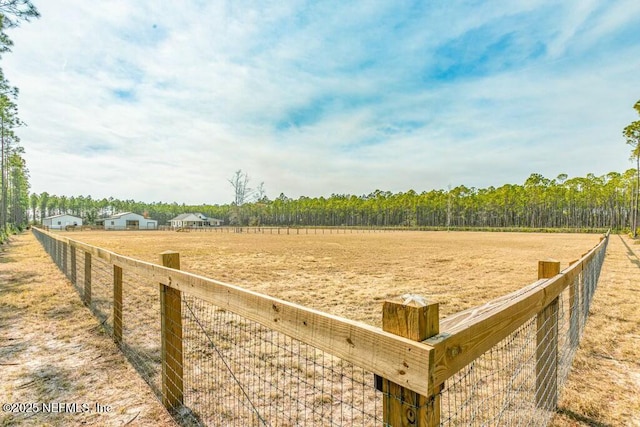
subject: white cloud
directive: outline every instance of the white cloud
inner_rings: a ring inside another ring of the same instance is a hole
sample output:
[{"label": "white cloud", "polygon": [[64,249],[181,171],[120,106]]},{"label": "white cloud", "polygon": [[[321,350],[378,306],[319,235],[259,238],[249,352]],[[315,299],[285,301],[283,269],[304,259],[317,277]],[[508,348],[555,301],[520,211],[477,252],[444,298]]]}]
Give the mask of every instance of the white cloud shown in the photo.
[{"label": "white cloud", "polygon": [[371,192],[377,188],[390,191],[423,190],[461,184],[478,187],[523,181],[533,171],[553,177],[562,172],[574,175],[626,169],[628,155],[620,131],[635,116],[631,107],[639,96],[640,40],[617,44],[617,36],[638,25],[640,8],[636,3],[572,2],[559,11],[551,1],[484,4],[472,9],[452,2],[417,11],[386,2],[371,2],[364,6],[294,2],[195,2],[170,3],[113,1],[80,2],[69,0],[39,5],[43,18],[11,31],[15,51],[1,59],[6,76],[21,89],[19,104],[22,117],[30,126],[20,131],[35,192],[191,203],[227,203],[232,195],[227,179],[239,168],[249,172],[255,185],[264,180],[269,197]]}]

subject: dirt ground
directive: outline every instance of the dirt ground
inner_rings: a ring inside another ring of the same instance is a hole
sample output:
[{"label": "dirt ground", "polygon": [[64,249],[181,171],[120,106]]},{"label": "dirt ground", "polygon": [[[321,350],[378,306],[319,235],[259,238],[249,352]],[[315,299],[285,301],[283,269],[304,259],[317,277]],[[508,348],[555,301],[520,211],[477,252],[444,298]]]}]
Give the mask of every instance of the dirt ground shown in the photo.
[{"label": "dirt ground", "polygon": [[[70,232],[63,235],[154,263],[165,250],[179,250],[183,269],[380,327],[382,300],[409,292],[440,302],[441,317],[482,303],[536,281],[538,259],[558,259],[563,267],[598,243],[598,235],[556,234],[409,232],[344,234],[293,234],[289,235],[152,232]],[[173,423],[156,399],[80,301],[72,286],[62,276],[29,233],[16,237],[0,259],[0,365],[6,374],[0,381],[0,395],[10,402],[45,401],[85,402],[111,405],[115,410],[106,414],[20,416],[4,412],[1,425],[75,425],[83,423],[101,425],[169,425]],[[560,412],[554,421],[555,426],[638,426],[640,375],[638,340],[640,317],[637,283],[640,245],[632,245],[629,239],[612,235],[609,254],[573,370],[560,402]]]},{"label": "dirt ground", "polygon": [[112,426],[169,426],[176,425],[146,384],[137,374],[86,307],[81,302],[73,287],[59,271],[30,232],[11,238],[11,244],[0,246],[0,397],[3,407],[0,416],[0,426],[64,426],[87,425]]}]

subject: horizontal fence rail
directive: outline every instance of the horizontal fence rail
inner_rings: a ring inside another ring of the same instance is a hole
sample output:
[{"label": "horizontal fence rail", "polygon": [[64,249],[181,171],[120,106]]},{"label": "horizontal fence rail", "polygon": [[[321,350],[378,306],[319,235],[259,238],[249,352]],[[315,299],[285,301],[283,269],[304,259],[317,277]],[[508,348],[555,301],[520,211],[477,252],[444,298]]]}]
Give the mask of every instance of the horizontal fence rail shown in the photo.
[{"label": "horizontal fence rail", "polygon": [[608,232],[596,246],[561,272],[557,262],[540,261],[538,281],[516,292],[439,321],[437,304],[429,304],[421,297],[407,295],[384,303],[382,329],[339,317],[180,270],[179,254],[170,251],[159,255],[159,264],[144,262],[74,240],[60,234],[34,229],[34,235],[149,386],[180,423],[187,425],[390,425],[546,425],[551,417],[584,328],[608,242]]}]

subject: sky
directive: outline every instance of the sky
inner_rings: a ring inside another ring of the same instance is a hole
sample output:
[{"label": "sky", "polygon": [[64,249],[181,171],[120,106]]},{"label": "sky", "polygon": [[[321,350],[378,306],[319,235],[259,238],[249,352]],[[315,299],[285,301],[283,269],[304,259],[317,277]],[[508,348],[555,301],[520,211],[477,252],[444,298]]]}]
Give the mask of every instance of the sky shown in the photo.
[{"label": "sky", "polygon": [[32,192],[63,195],[201,204],[226,204],[234,199],[230,180],[238,169],[249,174],[251,188],[263,182],[268,197],[316,197],[336,194],[369,194],[375,190],[420,192],[460,185],[479,188],[523,183],[532,172],[552,179],[564,172],[571,177],[625,171],[633,166],[621,130],[638,116],[632,106],[640,99],[640,0],[379,1],[269,1],[33,0],[42,18],[8,31],[15,47],[0,60],[6,78],[21,90],[17,104],[26,127],[18,129],[30,173]]}]

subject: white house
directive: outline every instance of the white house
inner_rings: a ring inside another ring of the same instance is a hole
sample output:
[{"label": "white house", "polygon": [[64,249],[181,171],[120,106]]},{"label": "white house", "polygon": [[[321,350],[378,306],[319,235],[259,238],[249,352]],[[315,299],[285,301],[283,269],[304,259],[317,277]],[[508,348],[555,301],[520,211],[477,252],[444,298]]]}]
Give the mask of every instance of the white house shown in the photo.
[{"label": "white house", "polygon": [[204,215],[200,213],[184,213],[186,214],[181,214],[174,218],[170,220],[170,226],[176,228],[195,228],[215,226],[221,226],[223,223],[223,221],[218,219],[213,218],[209,218]]},{"label": "white house", "polygon": [[42,225],[50,228],[51,229],[65,229],[66,226],[82,226],[82,219],[78,217],[66,214],[61,214],[44,218],[42,221]]},{"label": "white house", "polygon": [[98,224],[103,223],[105,230],[153,230],[157,229],[157,221],[149,218],[145,218],[144,216],[130,212],[126,212],[111,216],[111,217],[97,221]]}]

